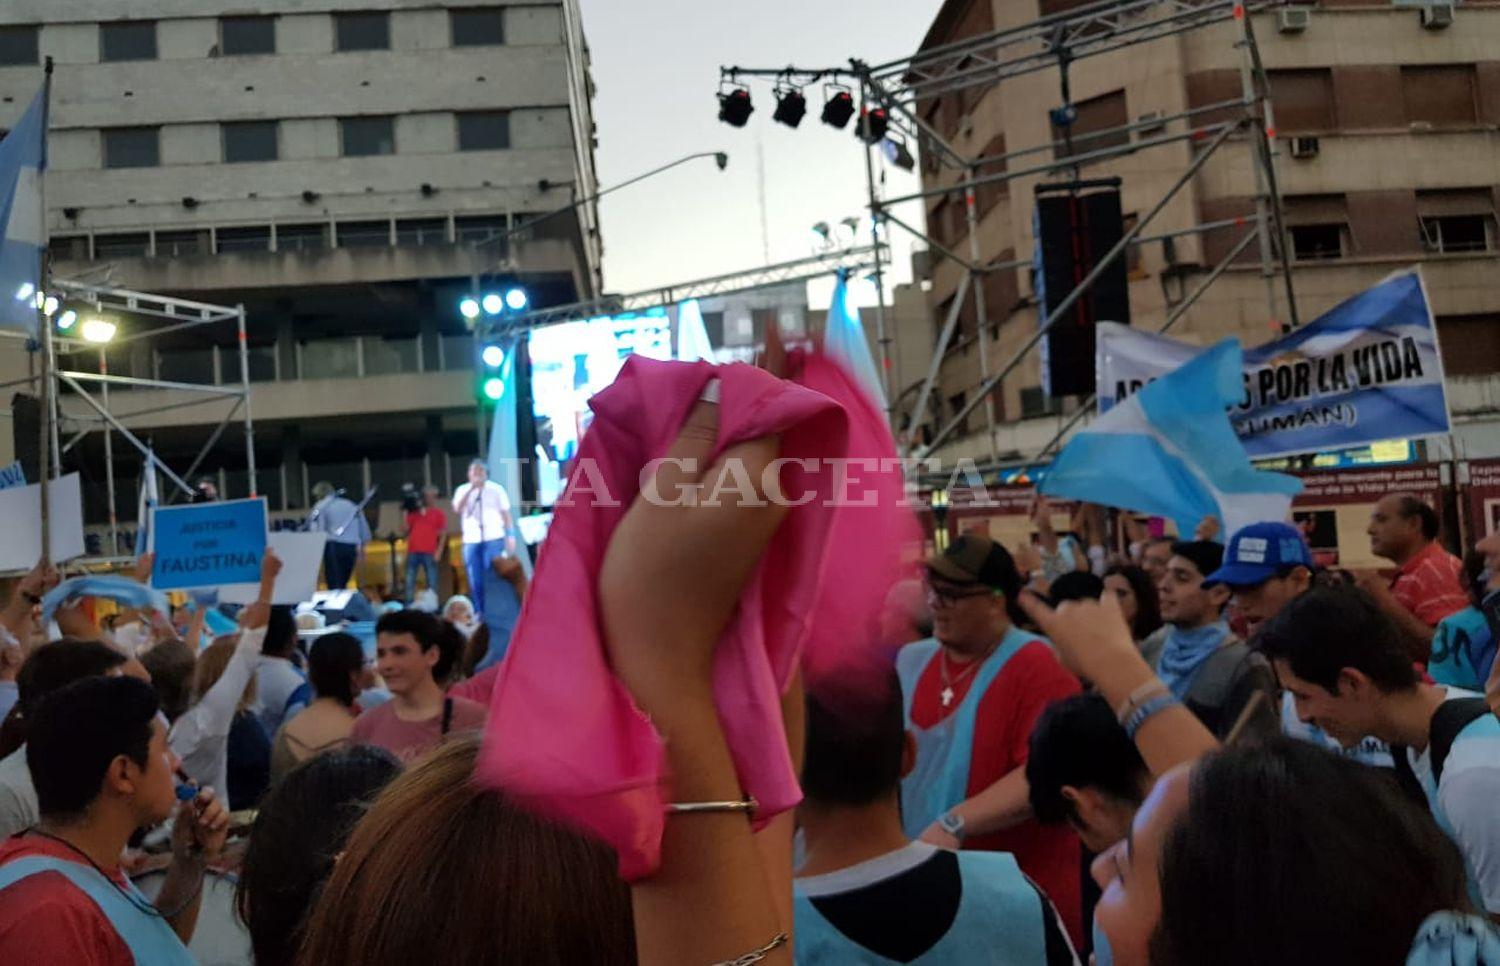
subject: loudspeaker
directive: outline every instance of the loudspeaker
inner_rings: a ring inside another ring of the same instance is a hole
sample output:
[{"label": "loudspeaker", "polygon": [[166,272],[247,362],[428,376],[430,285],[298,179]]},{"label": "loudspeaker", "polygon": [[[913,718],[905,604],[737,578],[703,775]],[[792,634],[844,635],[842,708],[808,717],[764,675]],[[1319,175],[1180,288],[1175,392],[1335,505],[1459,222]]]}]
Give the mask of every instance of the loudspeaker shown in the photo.
[{"label": "loudspeaker", "polygon": [[13,443],[13,452],[21,464],[25,479],[33,484],[41,479],[40,455],[40,440],[42,417],[40,400],[35,396],[23,393],[15,393],[11,399]]},{"label": "loudspeaker", "polygon": [[[1036,288],[1042,319],[1048,318],[1124,235],[1118,178],[1099,181],[1037,185],[1034,223],[1037,261]],[[1130,324],[1126,254],[1121,254],[1049,330],[1042,343],[1042,385],[1046,396],[1087,395],[1095,390],[1095,327],[1099,320]]]}]

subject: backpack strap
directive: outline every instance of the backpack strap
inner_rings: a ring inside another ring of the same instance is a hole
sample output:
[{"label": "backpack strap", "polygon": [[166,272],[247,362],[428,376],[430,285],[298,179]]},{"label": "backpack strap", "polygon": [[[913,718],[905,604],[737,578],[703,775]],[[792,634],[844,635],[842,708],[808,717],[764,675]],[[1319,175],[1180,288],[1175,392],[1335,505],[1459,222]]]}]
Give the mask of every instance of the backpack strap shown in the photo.
[{"label": "backpack strap", "polygon": [[1397,783],[1403,792],[1416,804],[1425,809],[1430,809],[1430,804],[1425,793],[1410,764],[1407,746],[1392,744],[1389,748],[1392,758],[1393,770]]},{"label": "backpack strap", "polygon": [[1444,764],[1458,735],[1471,723],[1490,712],[1486,701],[1482,696],[1445,701],[1433,715],[1429,735],[1429,741],[1434,782],[1440,782]]},{"label": "backpack strap", "polygon": [[447,736],[450,730],[454,707],[454,703],[452,697],[447,697],[444,701],[443,713],[441,727],[441,736]]}]

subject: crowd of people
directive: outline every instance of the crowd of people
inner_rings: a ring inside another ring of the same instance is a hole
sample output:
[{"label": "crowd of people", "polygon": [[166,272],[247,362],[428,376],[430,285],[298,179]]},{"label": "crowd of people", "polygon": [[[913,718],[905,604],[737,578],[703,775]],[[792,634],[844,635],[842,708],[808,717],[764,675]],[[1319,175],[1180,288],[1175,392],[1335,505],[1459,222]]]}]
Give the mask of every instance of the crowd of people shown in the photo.
[{"label": "crowd of people", "polygon": [[[761,822],[742,787],[715,696],[715,649],[788,509],[732,487],[727,502],[672,498],[729,479],[763,480],[780,455],[776,436],[715,450],[717,404],[700,400],[670,456],[699,458],[703,473],[658,468],[655,500],[631,503],[596,563],[599,622],[613,675],[658,732],[671,783],[657,868],[626,882],[611,847],[475,778],[482,731],[505,660],[490,660],[470,602],[444,615],[392,605],[375,622],[373,646],[345,631],[307,633],[290,609],[270,605],[280,561],[266,553],[258,599],[237,612],[238,630],[210,639],[194,617],[121,612],[101,621],[94,600],[69,601],[46,623],[38,606],[59,578],[45,565],[16,580],[0,616],[0,961],[18,963],[493,964],[664,963],[955,964],[1198,966],[1205,964],[1500,964],[1500,665],[1500,533],[1478,541],[1467,564],[1444,549],[1438,515],[1416,496],[1394,493],[1375,505],[1370,548],[1395,574],[1319,568],[1297,526],[1270,520],[1219,536],[1212,521],[1180,539],[1147,536],[1129,516],[1085,506],[1062,533],[1039,501],[1035,543],[1009,549],[982,532],[961,533],[924,561],[919,594],[894,587],[888,603],[911,633],[872,673],[793,681],[781,704],[788,749],[804,794],[797,810]],[[508,508],[478,467],[455,499],[471,566],[485,572],[507,551]]]}]

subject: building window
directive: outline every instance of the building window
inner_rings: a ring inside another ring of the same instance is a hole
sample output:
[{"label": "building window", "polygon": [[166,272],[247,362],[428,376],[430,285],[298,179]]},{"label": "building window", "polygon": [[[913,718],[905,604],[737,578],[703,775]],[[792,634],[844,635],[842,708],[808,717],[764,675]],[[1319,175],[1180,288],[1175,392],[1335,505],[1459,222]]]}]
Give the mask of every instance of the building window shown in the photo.
[{"label": "building window", "polygon": [[388,12],[348,12],[335,14],[336,50],[343,52],[370,50],[390,50],[390,20]]},{"label": "building window", "polygon": [[460,151],[504,150],[510,148],[509,113],[504,111],[482,111],[458,113],[458,147]]},{"label": "building window", "polygon": [[95,259],[138,257],[147,255],[150,249],[150,237],[147,232],[100,235],[95,235]]},{"label": "building window", "polygon": [[394,122],[392,116],[380,117],[340,118],[341,146],[342,154],[349,157],[362,156],[390,155],[395,153]]},{"label": "building window", "polygon": [[[959,392],[948,397],[949,421],[957,416],[963,409],[967,402],[966,392]],[[960,436],[968,434],[969,430],[969,420],[967,414],[962,421],[958,423],[953,432]]]},{"label": "building window", "polygon": [[324,224],[304,224],[300,225],[278,225],[276,231],[276,249],[282,252],[322,250],[328,248],[328,226]]},{"label": "building window", "polygon": [[38,64],[39,60],[38,35],[39,28],[35,25],[9,25],[0,27],[0,65],[6,66]]},{"label": "building window", "polygon": [[1021,418],[1026,419],[1039,418],[1059,414],[1061,410],[1060,402],[1056,399],[1045,394],[1041,385],[1022,387],[1020,391]]},{"label": "building window", "polygon": [[503,45],[505,41],[503,9],[497,8],[476,8],[450,11],[451,40],[453,47]]},{"label": "building window", "polygon": [[256,227],[221,228],[216,231],[217,245],[217,252],[221,254],[252,252],[269,252],[271,245],[271,231],[269,226],[254,226]]},{"label": "building window", "polygon": [[1491,376],[1494,372],[1494,360],[1500,357],[1500,313],[1465,315],[1437,316],[1435,320],[1445,374],[1449,376]]},{"label": "building window", "polygon": [[1424,251],[1446,254],[1490,251],[1496,247],[1496,224],[1493,197],[1488,188],[1421,191],[1417,192],[1417,207]]},{"label": "building window", "polygon": [[272,54],[276,52],[276,18],[272,16],[238,16],[220,18],[220,49],[224,55],[243,55]]},{"label": "building window", "polygon": [[99,24],[100,60],[105,62],[151,60],[157,59],[156,23],[152,21],[125,21]]},{"label": "building window", "polygon": [[422,247],[447,244],[447,226],[446,219],[436,218],[434,219],[418,219],[398,221],[396,227],[397,245]]},{"label": "building window", "polygon": [[273,161],[278,159],[278,135],[279,125],[277,121],[221,123],[223,161],[227,163]]},{"label": "building window", "polygon": [[1350,235],[1347,205],[1343,195],[1295,195],[1285,197],[1286,221],[1292,254],[1295,260],[1306,261],[1337,259],[1350,253]]},{"label": "building window", "polygon": [[1326,68],[1311,69],[1271,70],[1267,73],[1277,129],[1285,133],[1332,131],[1336,126],[1333,91],[1332,71]]},{"label": "building window", "polygon": [[1347,233],[1347,226],[1343,224],[1330,223],[1291,226],[1289,230],[1293,256],[1296,261],[1324,260],[1342,258],[1345,252],[1344,238]]},{"label": "building window", "polygon": [[174,257],[202,255],[208,251],[208,232],[200,230],[186,230],[184,231],[160,231],[156,233],[155,246],[155,254],[159,257]]},{"label": "building window", "polygon": [[[1125,93],[1123,89],[1077,102],[1074,106],[1077,113],[1071,128],[1074,153],[1081,155],[1130,144],[1130,131],[1113,130],[1129,123],[1129,118]],[[1062,158],[1068,155],[1064,129],[1053,126],[1054,158]]]},{"label": "building window", "polygon": [[368,247],[391,247],[390,233],[391,227],[389,221],[363,221],[361,222],[340,222],[337,226],[337,243],[339,248]]},{"label": "building window", "polygon": [[1475,66],[1470,64],[1427,66],[1405,66],[1400,69],[1406,122],[1411,123],[1425,123],[1435,126],[1463,126],[1476,124],[1477,110],[1475,92]]},{"label": "building window", "polygon": [[154,167],[159,165],[159,128],[154,127],[109,128],[102,131],[103,140],[104,168]]},{"label": "building window", "polygon": [[[455,219],[455,233],[458,243],[484,242],[507,236],[511,227],[511,221],[505,216],[480,215],[482,216],[462,216]],[[518,218],[516,223],[520,223],[523,219]]]}]

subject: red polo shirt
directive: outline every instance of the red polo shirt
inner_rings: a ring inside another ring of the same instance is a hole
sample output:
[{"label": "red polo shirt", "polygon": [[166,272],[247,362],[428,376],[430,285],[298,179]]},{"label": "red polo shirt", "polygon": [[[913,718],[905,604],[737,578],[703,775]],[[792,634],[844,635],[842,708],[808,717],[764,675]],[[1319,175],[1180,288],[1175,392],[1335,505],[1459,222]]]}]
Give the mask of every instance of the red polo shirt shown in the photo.
[{"label": "red polo shirt", "polygon": [[[61,874],[51,871],[34,874],[0,891],[0,962],[68,963],[72,966],[135,966],[133,954],[96,903]],[[83,864],[76,853],[63,844],[39,836],[20,833],[0,842],[0,865],[25,857],[39,855]],[[127,879],[118,868],[109,875],[122,889]]]},{"label": "red polo shirt", "polygon": [[[1030,735],[1042,711],[1053,702],[1081,692],[1077,679],[1060,665],[1050,647],[1039,639],[1020,648],[1003,667],[981,699],[976,711],[974,740],[966,795],[971,798],[1027,762]],[[965,838],[964,849],[1012,852],[1022,871],[1038,884],[1053,902],[1075,945],[1083,941],[1081,886],[1081,846],[1075,833],[1067,826],[1045,826],[1031,820],[999,833]],[[943,707],[939,652],[923,671],[912,694],[911,718],[922,729],[935,725],[958,708],[973,681],[973,674],[953,683],[955,697],[950,707]]]},{"label": "red polo shirt", "polygon": [[409,512],[406,516],[407,526],[409,530],[408,549],[410,553],[431,554],[436,553],[442,535],[447,527],[447,516],[441,508],[429,507],[421,511]]},{"label": "red polo shirt", "polygon": [[1432,542],[1400,568],[1391,585],[1392,593],[1402,606],[1429,626],[1435,627],[1440,621],[1470,605],[1471,601],[1463,586],[1461,560],[1444,550],[1437,542]]}]

